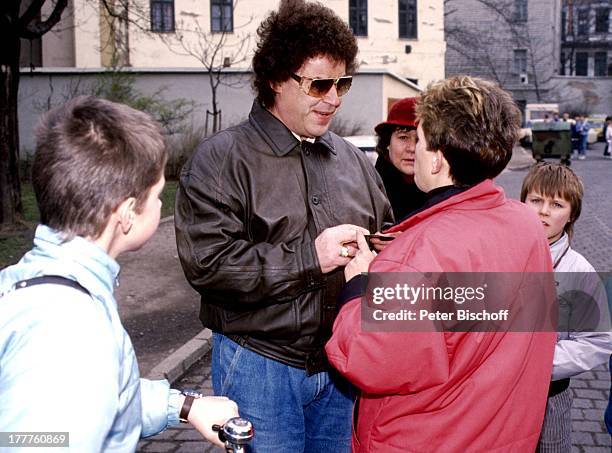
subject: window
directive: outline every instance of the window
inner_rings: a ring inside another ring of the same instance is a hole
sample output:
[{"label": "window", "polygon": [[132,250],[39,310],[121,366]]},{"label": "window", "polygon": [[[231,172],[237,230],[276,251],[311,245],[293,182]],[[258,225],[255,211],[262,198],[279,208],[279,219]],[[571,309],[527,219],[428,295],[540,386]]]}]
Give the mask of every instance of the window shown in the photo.
[{"label": "window", "polygon": [[588,76],[588,53],[584,52],[576,52],[575,76]]},{"label": "window", "polygon": [[367,12],[367,0],[350,0],[349,5],[349,24],[352,31],[355,36],[367,36],[368,32],[367,23],[368,19]]},{"label": "window", "polygon": [[399,0],[399,37],[402,38],[417,39],[417,9],[416,0]]},{"label": "window", "polygon": [[514,13],[515,19],[516,21],[523,22],[527,21],[528,17],[528,0],[515,0],[515,9]]},{"label": "window", "polygon": [[597,33],[608,33],[609,29],[609,8],[600,8],[596,10],[595,31]]},{"label": "window", "polygon": [[527,74],[527,49],[514,49],[514,72],[517,74]]},{"label": "window", "polygon": [[211,32],[233,32],[233,5],[232,0],[211,0]]},{"label": "window", "polygon": [[607,76],[607,52],[596,52],[594,56],[594,76]]},{"label": "window", "polygon": [[174,0],[151,0],[150,7],[151,5],[151,31],[156,32],[174,32]]},{"label": "window", "polygon": [[567,30],[567,13],[564,9],[561,14],[561,38],[562,42],[566,42]]},{"label": "window", "polygon": [[578,36],[587,36],[589,32],[589,9],[579,9],[577,17],[577,32]]}]

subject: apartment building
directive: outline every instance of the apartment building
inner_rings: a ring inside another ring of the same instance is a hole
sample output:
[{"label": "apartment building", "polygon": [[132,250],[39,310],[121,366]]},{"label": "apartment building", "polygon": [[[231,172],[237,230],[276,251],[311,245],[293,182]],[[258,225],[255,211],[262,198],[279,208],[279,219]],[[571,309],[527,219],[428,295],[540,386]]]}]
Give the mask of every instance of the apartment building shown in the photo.
[{"label": "apartment building", "polygon": [[495,81],[512,93],[519,104],[523,106],[527,103],[542,102],[550,97],[550,81],[558,72],[560,49],[559,39],[561,0],[447,0],[446,5],[445,31],[448,48],[446,56],[446,75],[465,73],[478,76]]},{"label": "apartment building", "polygon": [[445,34],[448,48],[446,54],[446,76],[464,73],[482,77],[495,81],[512,93],[520,107],[528,103],[549,102],[559,104],[561,110],[576,113],[610,113],[612,102],[612,35],[611,22],[612,0],[445,0]]},{"label": "apartment building", "polygon": [[560,74],[570,76],[599,77],[607,77],[612,76],[612,0],[563,0],[561,26],[561,51]]},{"label": "apartment building", "polygon": [[[203,41],[218,42],[220,35],[225,35],[225,48],[220,54],[218,63],[229,56],[232,64],[240,68],[248,68],[255,43],[257,26],[269,11],[277,8],[279,0],[133,0],[127,13],[119,7],[119,0],[106,0],[102,3],[95,0],[71,0],[63,21],[50,36],[45,36],[40,43],[33,44],[38,54],[34,66],[92,68],[110,66],[113,56],[120,59],[122,64],[137,68],[200,67],[201,63],[187,48],[195,49]],[[444,76],[444,59],[443,0],[331,0],[324,2],[349,24],[359,42],[361,69],[387,69],[422,86]],[[104,4],[116,9],[109,13]],[[235,63],[233,55],[242,53]],[[24,55],[24,65],[30,63]]]},{"label": "apartment building", "polygon": [[[37,79],[37,75],[50,75],[63,87],[76,72],[82,77],[116,66],[138,74],[138,83],[150,88],[163,83],[172,96],[193,98],[207,110],[210,102],[210,89],[204,79],[212,71],[221,71],[226,78],[239,77],[248,79],[251,59],[256,43],[256,30],[263,18],[278,6],[280,0],[131,0],[127,11],[120,7],[126,2],[117,0],[69,0],[69,5],[60,24],[38,41],[23,42],[22,65],[31,77],[24,79],[23,89],[27,94],[44,92],[45,76]],[[430,82],[444,77],[445,52],[444,23],[444,0],[328,0],[323,3],[332,9],[349,24],[358,40],[360,65],[351,90],[344,100],[342,121],[359,125],[362,133],[372,133],[373,126],[385,118],[391,104],[397,99],[416,94]],[[223,103],[225,125],[236,121],[248,112],[252,95],[249,83],[236,83],[231,90],[226,86],[219,86],[219,101]]]}]

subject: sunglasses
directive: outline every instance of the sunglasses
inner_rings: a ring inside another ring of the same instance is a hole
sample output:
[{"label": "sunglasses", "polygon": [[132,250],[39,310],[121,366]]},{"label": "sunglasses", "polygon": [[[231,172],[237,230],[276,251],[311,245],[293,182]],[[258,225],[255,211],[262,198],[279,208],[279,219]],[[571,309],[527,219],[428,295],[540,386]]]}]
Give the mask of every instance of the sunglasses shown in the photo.
[{"label": "sunglasses", "polygon": [[308,95],[314,97],[322,98],[331,90],[332,86],[336,86],[337,95],[340,97],[346,94],[350,89],[352,82],[352,76],[345,76],[337,78],[324,78],[320,79],[301,76],[292,73],[291,76],[294,80],[298,82],[302,91]]}]

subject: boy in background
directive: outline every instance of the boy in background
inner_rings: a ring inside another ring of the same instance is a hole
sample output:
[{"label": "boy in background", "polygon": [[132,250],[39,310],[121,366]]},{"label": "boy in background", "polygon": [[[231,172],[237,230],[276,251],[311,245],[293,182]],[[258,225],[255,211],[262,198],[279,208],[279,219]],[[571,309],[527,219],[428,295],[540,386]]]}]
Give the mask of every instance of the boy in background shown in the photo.
[{"label": "boy in background", "polygon": [[576,117],[575,130],[578,140],[578,160],[585,160],[588,144],[588,134],[590,127],[590,125],[584,115],[579,115]]},{"label": "boy in background", "polygon": [[167,158],[163,138],[158,126],[149,116],[123,105],[90,97],[80,97],[47,113],[37,132],[37,145],[32,171],[33,185],[42,221],[36,230],[33,249],[16,264],[0,271],[0,428],[0,432],[69,432],[69,450],[79,452],[134,451],[140,437],[150,436],[182,421],[188,421],[211,442],[221,444],[211,425],[221,424],[238,413],[235,403],[224,397],[195,397],[170,388],[167,380],[153,381],[140,379],[136,358],[130,339],[119,318],[113,291],[118,282],[119,266],[115,260],[121,253],[139,248],[153,235],[159,223],[161,202],[158,198],[164,186],[164,168]]},{"label": "boy in background", "polygon": [[[559,284],[557,289],[560,300],[580,289],[597,301],[606,301],[605,290],[597,277],[589,278],[590,275],[596,276],[594,267],[580,254],[571,248],[570,244],[575,221],[579,218],[584,190],[582,183],[576,174],[567,166],[554,163],[540,163],[531,168],[524,180],[521,191],[521,200],[539,216],[549,243],[556,279]],[[585,332],[578,329],[559,333],[554,355],[552,375],[544,421],[538,447],[539,452],[571,452],[571,413],[572,399],[570,387],[570,377],[592,369],[606,362],[612,352],[612,335],[609,331],[608,308],[602,304],[599,308],[599,312],[603,317],[608,330],[601,329],[597,332]],[[565,300],[571,305],[573,297]],[[564,310],[562,301],[561,312]],[[571,285],[563,284],[569,281]]]}]

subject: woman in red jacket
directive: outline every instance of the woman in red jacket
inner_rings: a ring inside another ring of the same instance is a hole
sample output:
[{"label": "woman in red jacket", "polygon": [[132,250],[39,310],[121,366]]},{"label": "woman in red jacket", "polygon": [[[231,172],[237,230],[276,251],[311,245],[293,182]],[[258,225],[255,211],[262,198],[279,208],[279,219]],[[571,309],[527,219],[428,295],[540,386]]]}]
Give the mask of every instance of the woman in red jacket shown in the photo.
[{"label": "woman in red jacket", "polygon": [[[355,410],[353,452],[526,452],[535,450],[543,418],[556,335],[552,332],[536,332],[510,325],[493,331],[411,331],[407,328],[392,332],[362,328],[361,296],[365,293],[364,272],[377,273],[401,272],[416,275],[445,272],[496,273],[505,276],[519,276],[497,289],[493,299],[497,305],[514,308],[520,305],[524,313],[550,299],[552,287],[535,296],[541,288],[525,284],[536,273],[551,273],[552,267],[547,242],[538,219],[520,202],[506,199],[503,190],[491,181],[508,163],[519,131],[520,114],[509,94],[491,82],[463,76],[435,83],[423,94],[417,108],[419,122],[415,167],[415,183],[428,195],[425,206],[388,231],[398,236],[377,256],[368,249],[365,239],[358,233],[359,251],[345,269],[346,285],[340,299],[341,306],[332,337],[326,347],[329,361],[362,391]],[[421,308],[423,300],[415,300],[413,307]]]}]

